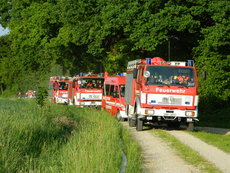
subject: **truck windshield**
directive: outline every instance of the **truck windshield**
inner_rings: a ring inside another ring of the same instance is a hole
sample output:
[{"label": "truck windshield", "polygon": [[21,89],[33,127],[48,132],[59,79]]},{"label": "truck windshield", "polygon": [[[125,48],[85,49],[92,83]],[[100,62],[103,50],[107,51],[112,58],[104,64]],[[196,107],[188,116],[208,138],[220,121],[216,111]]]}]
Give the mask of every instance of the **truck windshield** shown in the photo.
[{"label": "truck windshield", "polygon": [[150,72],[150,76],[151,77],[147,78],[147,85],[162,85],[173,86],[177,86],[194,87],[195,85],[194,71],[192,68],[184,67],[171,67],[153,66],[147,66],[145,70]]},{"label": "truck windshield", "polygon": [[69,86],[68,82],[59,82],[59,90],[68,90],[68,84]]},{"label": "truck windshield", "polygon": [[120,96],[123,97],[125,96],[125,85],[120,85]]},{"label": "truck windshield", "polygon": [[80,81],[80,88],[95,89],[102,89],[104,80],[103,78],[81,78]]}]

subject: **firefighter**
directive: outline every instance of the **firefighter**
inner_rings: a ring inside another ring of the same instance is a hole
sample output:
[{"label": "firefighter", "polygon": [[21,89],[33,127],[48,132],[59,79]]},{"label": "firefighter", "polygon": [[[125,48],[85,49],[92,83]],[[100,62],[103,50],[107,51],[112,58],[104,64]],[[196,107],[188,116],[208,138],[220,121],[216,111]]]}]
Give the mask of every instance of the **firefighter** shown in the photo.
[{"label": "firefighter", "polygon": [[63,90],[68,90],[68,85],[66,83],[63,88]]},{"label": "firefighter", "polygon": [[86,86],[88,87],[86,88],[91,88],[93,86],[92,81],[89,81]]},{"label": "firefighter", "polygon": [[188,83],[188,80],[191,79],[187,76],[183,74],[179,76],[178,75],[177,79],[179,83]]}]

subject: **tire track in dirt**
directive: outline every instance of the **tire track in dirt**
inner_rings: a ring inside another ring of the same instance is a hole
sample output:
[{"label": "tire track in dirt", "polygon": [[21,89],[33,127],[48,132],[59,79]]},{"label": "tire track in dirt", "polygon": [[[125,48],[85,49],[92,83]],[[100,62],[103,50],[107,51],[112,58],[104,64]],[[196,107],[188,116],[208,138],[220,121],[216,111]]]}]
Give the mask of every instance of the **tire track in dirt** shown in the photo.
[{"label": "tire track in dirt", "polygon": [[199,153],[201,156],[207,160],[212,163],[223,172],[226,173],[230,173],[230,154],[226,153],[219,149],[206,143],[199,139],[189,134],[182,131],[166,131],[170,134],[177,138],[179,141],[188,146]]},{"label": "tire track in dirt", "polygon": [[174,150],[161,139],[150,132],[148,130],[146,131],[137,132],[135,128],[133,128],[129,127],[127,122],[122,122],[122,124],[131,134],[139,143],[142,149],[142,156],[144,160],[144,163],[142,168],[142,172],[145,173],[199,173],[200,171],[196,168],[194,166],[190,165],[183,160],[178,156],[177,155],[175,150]]}]

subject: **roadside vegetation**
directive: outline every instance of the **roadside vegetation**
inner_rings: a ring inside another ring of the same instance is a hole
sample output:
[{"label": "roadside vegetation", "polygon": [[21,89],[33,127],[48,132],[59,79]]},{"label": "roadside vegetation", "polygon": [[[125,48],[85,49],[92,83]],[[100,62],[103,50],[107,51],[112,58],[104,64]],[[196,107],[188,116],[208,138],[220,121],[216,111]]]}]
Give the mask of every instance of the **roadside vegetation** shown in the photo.
[{"label": "roadside vegetation", "polygon": [[122,164],[122,151],[124,151],[127,157],[128,163],[126,168],[126,172],[139,172],[141,163],[139,146],[135,143],[129,135],[113,117],[105,112],[88,108],[77,108],[73,106],[66,106],[47,103],[42,107],[38,106],[34,100],[20,99],[11,100],[7,99],[0,99],[0,168],[1,172],[64,172],[68,173],[75,172],[83,172],[88,173],[95,172],[119,172]]},{"label": "roadside vegetation", "polygon": [[201,112],[201,115],[198,117],[200,121],[197,124],[197,126],[202,126],[213,127],[226,128],[230,128],[230,107],[228,106],[227,106],[220,109],[215,110],[217,111],[209,112]]},{"label": "roadside vegetation", "polygon": [[172,148],[176,150],[178,155],[188,163],[193,165],[199,169],[200,170],[207,173],[220,173],[221,171],[219,170],[213,165],[201,157],[198,152],[197,152],[193,150],[189,147],[180,142],[174,137],[163,130],[157,129],[155,129],[151,132],[158,136],[162,139]]}]

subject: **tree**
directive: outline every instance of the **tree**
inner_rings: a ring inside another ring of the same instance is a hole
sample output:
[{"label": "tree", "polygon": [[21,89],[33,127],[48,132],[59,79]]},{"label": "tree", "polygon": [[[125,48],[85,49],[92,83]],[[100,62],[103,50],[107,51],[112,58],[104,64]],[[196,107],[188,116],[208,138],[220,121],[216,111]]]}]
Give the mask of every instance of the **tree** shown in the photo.
[{"label": "tree", "polygon": [[196,59],[200,72],[205,71],[207,72],[207,80],[200,82],[200,92],[203,97],[201,98],[206,104],[205,108],[209,107],[210,111],[226,105],[223,103],[229,103],[230,99],[230,88],[229,90],[230,82],[230,48],[229,50],[230,42],[230,33],[229,35],[230,27],[230,19],[229,15],[230,9],[230,3],[226,1],[219,1],[215,2],[209,2],[207,10],[208,15],[211,16],[210,21],[211,21],[209,26],[202,28],[201,33],[205,39],[199,41],[199,46],[194,49],[196,53]]}]

